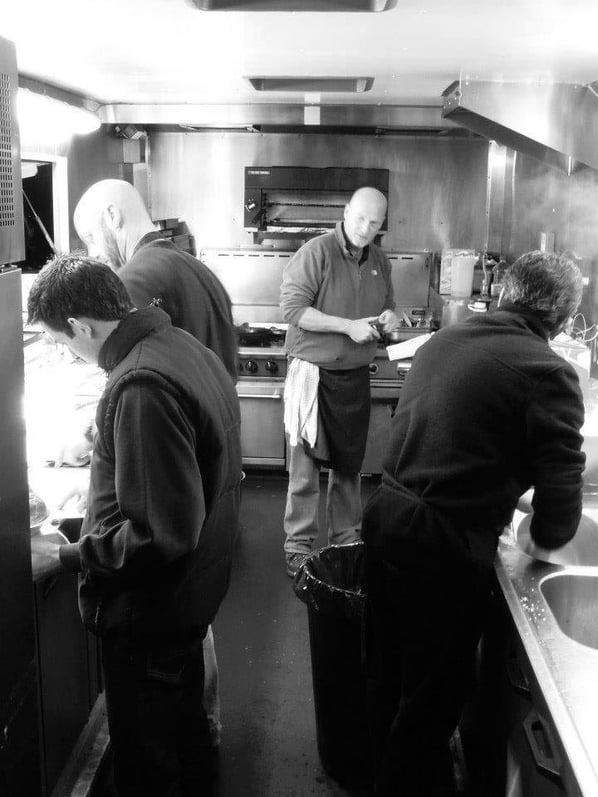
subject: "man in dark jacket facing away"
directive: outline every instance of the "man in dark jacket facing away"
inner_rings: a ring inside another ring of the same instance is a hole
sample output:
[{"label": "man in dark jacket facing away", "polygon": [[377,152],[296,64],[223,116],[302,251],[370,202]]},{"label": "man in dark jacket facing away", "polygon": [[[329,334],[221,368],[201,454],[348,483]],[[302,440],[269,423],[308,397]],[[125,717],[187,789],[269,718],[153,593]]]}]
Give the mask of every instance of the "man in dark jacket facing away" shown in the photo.
[{"label": "man in dark jacket facing away", "polygon": [[79,601],[83,622],[102,639],[102,656],[110,733],[114,752],[115,780],[119,795],[198,795],[204,778],[208,744],[207,724],[202,705],[203,679],[202,640],[228,588],[233,543],[237,527],[241,463],[238,401],[234,385],[218,357],[183,330],[173,327],[167,314],[155,306],[135,311],[120,278],[106,265],[85,257],[61,256],[43,268],[32,287],[28,301],[29,318],[57,343],[62,343],[87,362],[97,362],[109,375],[97,409],[87,510],[78,543],[61,546],[56,553],[65,567],[80,572]]},{"label": "man in dark jacket facing away", "polygon": [[362,533],[368,555],[370,703],[377,758],[377,795],[431,795],[432,783],[462,709],[466,687],[488,602],[493,561],[502,529],[509,523],[521,494],[534,487],[531,533],[534,543],[548,550],[562,546],[574,536],[581,515],[583,456],[581,451],[584,410],[578,379],[573,367],[551,350],[548,341],[562,330],[580,303],[582,278],[575,264],[550,253],[531,252],[518,259],[507,273],[498,311],[472,317],[438,332],[417,352],[401,393],[384,462],[382,482],[365,509]]},{"label": "man in dark jacket facing away", "polygon": [[75,209],[73,219],[77,233],[85,245],[89,255],[105,262],[116,271],[125,285],[134,305],[140,309],[157,299],[160,307],[168,313],[174,326],[184,329],[217,354],[235,381],[237,376],[237,338],[233,323],[230,298],[215,274],[199,260],[176,246],[157,229],[151,219],[141,196],[134,186],[124,180],[106,179],[93,184],[82,196]]},{"label": "man in dark jacket facing away", "polygon": [[[89,254],[107,263],[121,278],[135,306],[140,309],[155,301],[168,313],[174,326],[184,329],[219,356],[233,380],[237,380],[237,337],[233,322],[230,297],[216,275],[198,259],[180,249],[160,231],[155,228],[140,193],[127,180],[105,179],[91,185],[80,198],[73,215],[75,227]],[[220,714],[218,687],[218,670],[211,627],[203,643],[206,668],[206,692],[204,699],[214,743],[219,742]],[[67,441],[66,445],[76,445],[76,441]]]}]

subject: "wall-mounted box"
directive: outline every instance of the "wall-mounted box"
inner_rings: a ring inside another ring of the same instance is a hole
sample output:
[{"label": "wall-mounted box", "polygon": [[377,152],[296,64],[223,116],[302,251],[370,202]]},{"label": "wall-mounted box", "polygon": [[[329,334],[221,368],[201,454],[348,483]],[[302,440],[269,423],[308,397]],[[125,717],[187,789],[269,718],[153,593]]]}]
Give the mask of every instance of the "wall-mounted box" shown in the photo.
[{"label": "wall-mounted box", "polygon": [[139,163],[143,160],[142,149],[142,143],[141,139],[123,138],[115,138],[109,142],[109,159],[111,163]]}]

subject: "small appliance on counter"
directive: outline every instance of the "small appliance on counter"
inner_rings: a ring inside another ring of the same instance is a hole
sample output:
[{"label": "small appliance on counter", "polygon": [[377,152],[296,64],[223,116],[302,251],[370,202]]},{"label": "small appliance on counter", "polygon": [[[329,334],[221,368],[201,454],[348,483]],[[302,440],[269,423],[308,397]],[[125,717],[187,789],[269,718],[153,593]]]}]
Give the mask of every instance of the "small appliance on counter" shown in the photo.
[{"label": "small appliance on counter", "polygon": [[473,249],[443,249],[441,258],[439,294],[448,295],[458,298],[469,298],[472,292],[474,268],[479,258]]}]

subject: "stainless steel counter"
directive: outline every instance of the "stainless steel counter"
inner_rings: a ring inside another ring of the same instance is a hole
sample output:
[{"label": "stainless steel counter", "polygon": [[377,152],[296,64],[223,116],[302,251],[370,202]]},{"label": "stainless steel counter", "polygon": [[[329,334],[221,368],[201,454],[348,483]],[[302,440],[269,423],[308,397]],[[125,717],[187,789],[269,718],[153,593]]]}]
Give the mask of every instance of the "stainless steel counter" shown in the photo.
[{"label": "stainless steel counter", "polygon": [[[510,613],[559,736],[573,774],[584,797],[595,797],[598,792],[598,650],[575,641],[563,632],[542,593],[541,584],[547,578],[559,573],[598,576],[598,567],[564,566],[537,561],[521,550],[511,529],[501,536],[495,567],[496,575]],[[593,520],[598,520],[598,508],[584,510]],[[575,613],[575,606],[571,606],[570,611]],[[598,625],[598,613],[595,620]]]}]

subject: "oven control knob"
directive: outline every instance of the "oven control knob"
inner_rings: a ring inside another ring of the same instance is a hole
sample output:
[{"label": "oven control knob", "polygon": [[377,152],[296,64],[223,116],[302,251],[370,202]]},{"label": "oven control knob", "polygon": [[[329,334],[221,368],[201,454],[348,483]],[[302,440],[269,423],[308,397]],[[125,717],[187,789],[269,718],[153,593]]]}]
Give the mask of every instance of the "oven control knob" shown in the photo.
[{"label": "oven control knob", "polygon": [[375,376],[379,371],[379,366],[375,363],[370,363],[369,366],[369,373],[371,376]]},{"label": "oven control knob", "polygon": [[250,373],[256,373],[258,370],[258,365],[255,361],[249,360],[246,362],[245,369]]},{"label": "oven control knob", "polygon": [[278,367],[278,363],[273,360],[267,360],[265,364],[265,368],[267,372],[274,374],[278,372],[279,368]]}]

